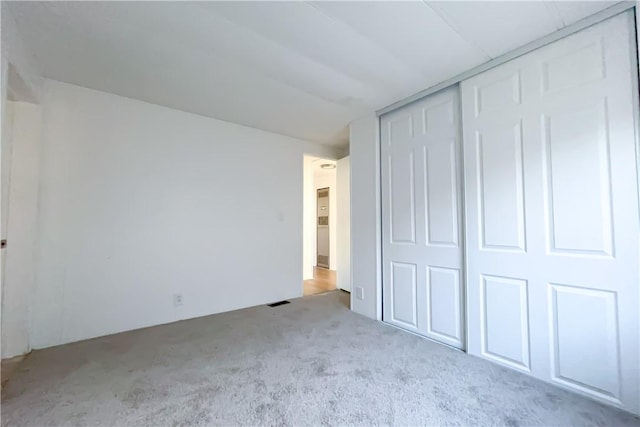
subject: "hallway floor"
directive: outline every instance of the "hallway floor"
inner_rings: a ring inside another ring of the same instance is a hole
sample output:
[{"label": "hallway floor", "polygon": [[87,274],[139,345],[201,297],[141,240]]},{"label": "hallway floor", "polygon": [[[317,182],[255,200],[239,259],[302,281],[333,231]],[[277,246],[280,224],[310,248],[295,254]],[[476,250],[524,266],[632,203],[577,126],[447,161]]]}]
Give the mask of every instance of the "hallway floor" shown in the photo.
[{"label": "hallway floor", "polygon": [[336,271],[318,267],[314,267],[314,278],[303,281],[303,295],[306,296],[313,295],[330,291],[336,290]]},{"label": "hallway floor", "polygon": [[261,306],[184,321],[36,351],[20,363],[2,391],[2,426],[87,425],[153,426],[188,425],[557,425],[639,426],[640,422],[633,416],[555,387],[532,378],[358,315],[348,310],[349,296],[341,290],[292,300],[290,304],[273,308]]}]

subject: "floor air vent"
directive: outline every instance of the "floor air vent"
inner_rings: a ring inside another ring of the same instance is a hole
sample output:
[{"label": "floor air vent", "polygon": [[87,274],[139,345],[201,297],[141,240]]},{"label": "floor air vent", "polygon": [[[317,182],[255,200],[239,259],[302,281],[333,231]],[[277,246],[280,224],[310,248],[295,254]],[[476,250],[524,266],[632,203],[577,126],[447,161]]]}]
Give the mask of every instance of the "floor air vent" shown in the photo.
[{"label": "floor air vent", "polygon": [[286,301],[281,301],[269,304],[268,303],[268,307],[277,307],[283,305],[288,304],[291,302],[284,300]]}]

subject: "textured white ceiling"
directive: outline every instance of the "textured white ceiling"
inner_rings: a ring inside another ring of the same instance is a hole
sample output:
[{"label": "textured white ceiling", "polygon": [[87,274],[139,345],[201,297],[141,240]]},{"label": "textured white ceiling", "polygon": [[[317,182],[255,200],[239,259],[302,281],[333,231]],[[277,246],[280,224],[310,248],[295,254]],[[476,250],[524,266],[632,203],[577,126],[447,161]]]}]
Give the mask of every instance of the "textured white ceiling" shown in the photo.
[{"label": "textured white ceiling", "polygon": [[346,127],[354,119],[435,84],[616,3],[614,2],[341,2],[146,2],[16,2],[9,5],[17,20],[20,34],[33,52],[45,76],[51,78],[199,114],[339,147],[347,143]]}]

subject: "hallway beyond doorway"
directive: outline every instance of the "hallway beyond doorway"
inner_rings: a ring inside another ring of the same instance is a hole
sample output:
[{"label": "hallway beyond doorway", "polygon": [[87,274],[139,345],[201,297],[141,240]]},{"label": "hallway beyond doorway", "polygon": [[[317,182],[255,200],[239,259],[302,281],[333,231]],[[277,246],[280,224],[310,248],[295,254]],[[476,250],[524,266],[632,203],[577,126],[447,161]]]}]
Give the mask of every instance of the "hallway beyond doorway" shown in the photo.
[{"label": "hallway beyond doorway", "polygon": [[313,295],[326,292],[331,291],[336,289],[336,271],[319,267],[313,267],[313,279],[304,280],[303,293],[304,296]]}]

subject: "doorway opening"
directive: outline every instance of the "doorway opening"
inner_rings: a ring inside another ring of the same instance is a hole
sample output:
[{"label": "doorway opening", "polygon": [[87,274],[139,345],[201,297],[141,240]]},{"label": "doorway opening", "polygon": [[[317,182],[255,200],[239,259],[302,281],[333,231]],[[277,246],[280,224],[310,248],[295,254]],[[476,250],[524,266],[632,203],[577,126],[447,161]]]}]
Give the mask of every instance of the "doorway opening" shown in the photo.
[{"label": "doorway opening", "polygon": [[309,156],[304,156],[304,215],[303,292],[304,296],[317,294],[336,290],[337,276],[337,206],[336,202],[337,188],[337,168],[335,160],[326,159]]},{"label": "doorway opening", "polygon": [[346,292],[345,299],[350,305],[351,275],[350,188],[350,160],[349,156],[336,160],[304,155],[303,226],[303,265],[302,296],[320,294],[338,289]]}]

